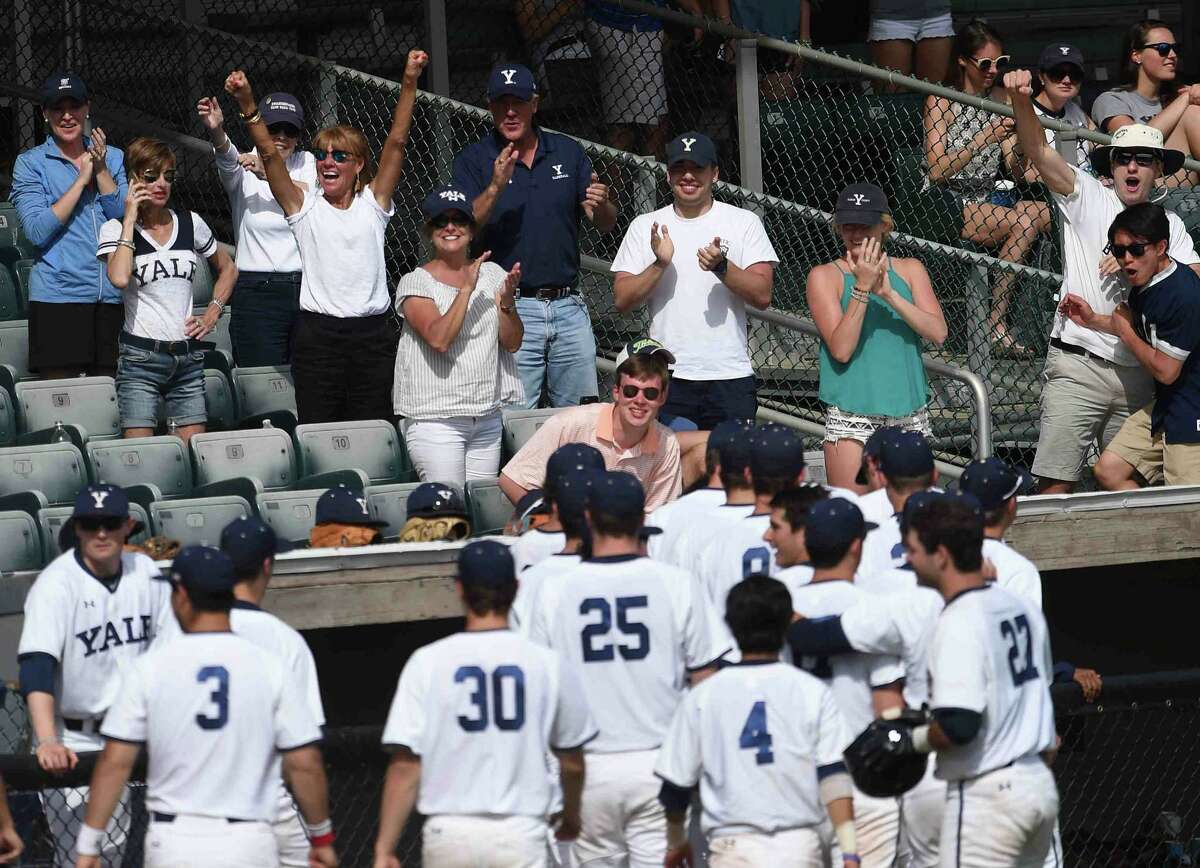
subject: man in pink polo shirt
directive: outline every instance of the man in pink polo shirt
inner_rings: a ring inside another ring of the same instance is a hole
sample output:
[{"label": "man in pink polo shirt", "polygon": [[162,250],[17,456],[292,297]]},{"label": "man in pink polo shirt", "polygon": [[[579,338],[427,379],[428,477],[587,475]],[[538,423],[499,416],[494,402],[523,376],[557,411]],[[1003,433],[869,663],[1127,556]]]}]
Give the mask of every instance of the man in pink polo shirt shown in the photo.
[{"label": "man in pink polo shirt", "polygon": [[646,494],[646,510],[650,511],[680,495],[682,476],[679,446],[673,433],[657,421],[657,415],[666,400],[669,377],[666,354],[648,346],[630,355],[617,368],[612,404],[591,404],[565,409],[547,421],[504,467],[499,478],[500,489],[515,503],[529,490],[541,487],[550,455],[561,445],[574,442],[585,443],[599,450],[608,469],[630,472],[641,482]]}]

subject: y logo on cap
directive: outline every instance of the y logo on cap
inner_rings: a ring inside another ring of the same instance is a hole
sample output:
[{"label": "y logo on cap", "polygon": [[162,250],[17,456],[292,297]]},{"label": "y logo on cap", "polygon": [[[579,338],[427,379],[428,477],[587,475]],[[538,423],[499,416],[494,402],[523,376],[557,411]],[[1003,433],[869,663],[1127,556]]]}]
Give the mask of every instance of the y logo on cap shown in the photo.
[{"label": "y logo on cap", "polygon": [[1059,49],[1061,54],[1065,56],[1069,55],[1070,51],[1070,46],[1060,46]]},{"label": "y logo on cap", "polygon": [[860,193],[855,193],[850,198],[853,204],[857,205],[870,204],[870,198]]},{"label": "y logo on cap", "polygon": [[89,493],[92,498],[97,509],[103,509],[106,500],[110,493],[107,491],[93,491]]},{"label": "y logo on cap", "polygon": [[513,85],[516,72],[516,69],[503,69],[500,73],[504,76],[505,84],[508,85]]},{"label": "y logo on cap", "polygon": [[355,500],[359,505],[364,515],[368,514],[367,503],[366,498],[357,498],[356,496]]},{"label": "y logo on cap", "polygon": [[692,146],[696,143],[697,139],[695,138],[682,138],[681,141],[684,146],[684,151],[690,153]]},{"label": "y logo on cap", "polygon": [[439,489],[438,494],[441,499],[448,501],[453,498],[453,491],[446,489]]}]

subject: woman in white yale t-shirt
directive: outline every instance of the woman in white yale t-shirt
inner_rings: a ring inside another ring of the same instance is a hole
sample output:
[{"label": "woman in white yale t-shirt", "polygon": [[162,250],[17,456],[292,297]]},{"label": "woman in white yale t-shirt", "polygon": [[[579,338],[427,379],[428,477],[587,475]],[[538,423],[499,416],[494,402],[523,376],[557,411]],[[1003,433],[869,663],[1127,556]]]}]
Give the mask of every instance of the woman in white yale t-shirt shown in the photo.
[{"label": "woman in white yale t-shirt", "polygon": [[[96,256],[105,261],[109,280],[122,292],[125,314],[124,328],[120,333],[116,383],[120,423],[126,437],[152,436],[158,426],[160,401],[165,401],[165,416],[170,429],[185,441],[204,431],[207,417],[203,376],[204,345],[199,342],[215,327],[235,282],[238,272],[230,256],[218,246],[207,224],[191,211],[176,212],[167,207],[175,174],[175,157],[164,142],[139,137],[126,149],[125,164],[130,183],[123,220],[109,220],[100,229]],[[203,316],[192,316],[193,282],[200,257],[207,258],[216,274],[213,297]]]},{"label": "woman in white yale t-shirt", "polygon": [[236,99],[266,172],[272,193],[286,216],[298,243],[303,269],[299,317],[295,335],[292,366],[299,422],[308,423],[392,418],[391,394],[398,333],[390,311],[383,232],[394,211],[392,198],[400,176],[416,97],[416,83],[429,57],[421,50],[409,52],[400,96],[374,178],[370,170],[370,148],[364,135],[352,126],[340,125],[323,129],[313,139],[319,189],[305,195],[296,187],[272,141],[243,71],[230,73],[224,87]]},{"label": "woman in white yale t-shirt", "polygon": [[421,481],[462,485],[469,479],[494,478],[499,472],[501,433],[500,408],[505,387],[500,368],[502,357],[520,348],[524,329],[515,305],[515,291],[520,279],[520,262],[507,275],[501,266],[488,262],[488,252],[473,260],[468,251],[476,230],[470,197],[451,185],[432,190],[421,207],[426,220],[422,231],[433,247],[433,259],[402,278],[396,292],[396,307],[405,320],[397,355],[394,395],[395,412],[402,417],[404,438]]}]

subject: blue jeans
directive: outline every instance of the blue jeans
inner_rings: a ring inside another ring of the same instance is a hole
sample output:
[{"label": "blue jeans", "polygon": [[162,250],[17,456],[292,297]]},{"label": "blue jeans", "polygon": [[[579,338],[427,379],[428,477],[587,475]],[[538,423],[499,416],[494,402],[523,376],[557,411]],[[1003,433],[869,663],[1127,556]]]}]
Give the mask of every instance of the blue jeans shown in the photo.
[{"label": "blue jeans", "polygon": [[165,400],[167,420],[178,426],[204,424],[207,420],[203,371],[204,353],[200,350],[177,355],[140,348],[121,343],[119,347],[116,384],[121,428],[155,428],[158,424],[160,399]]},{"label": "blue jeans", "polygon": [[549,406],[556,407],[578,405],[583,397],[598,396],[595,339],[587,309],[578,293],[551,301],[532,298],[517,298],[517,310],[524,326],[524,338],[516,357],[519,372],[526,394],[526,408],[536,408],[542,405],[542,393],[545,388]]},{"label": "blue jeans", "polygon": [[702,381],[688,380],[672,377],[666,401],[660,412],[660,421],[664,415],[669,417],[680,416],[693,421],[700,430],[710,430],[718,423],[725,420],[755,419],[757,411],[756,392],[756,382],[754,376],[726,380]]},{"label": "blue jeans", "polygon": [[242,367],[290,364],[299,305],[301,273],[240,272],[235,286],[231,310],[230,333],[235,365]]}]

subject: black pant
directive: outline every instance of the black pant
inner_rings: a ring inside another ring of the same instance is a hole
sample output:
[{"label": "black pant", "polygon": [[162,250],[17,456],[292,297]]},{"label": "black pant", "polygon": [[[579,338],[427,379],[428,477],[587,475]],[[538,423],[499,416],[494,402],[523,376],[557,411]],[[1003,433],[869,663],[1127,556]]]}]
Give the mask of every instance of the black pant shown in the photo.
[{"label": "black pant", "polygon": [[240,367],[288,365],[292,360],[296,318],[299,313],[299,299],[302,273],[241,272],[235,285],[231,308],[230,334],[235,364]]},{"label": "black pant", "polygon": [[671,377],[667,399],[661,412],[690,419],[702,430],[710,430],[718,423],[725,420],[755,419],[757,410],[755,377],[748,376],[729,380],[695,381]]},{"label": "black pant", "polygon": [[292,368],[300,424],[305,423],[393,418],[392,386],[399,333],[394,318],[388,313],[358,318],[341,318],[301,311],[297,321]]}]

